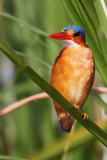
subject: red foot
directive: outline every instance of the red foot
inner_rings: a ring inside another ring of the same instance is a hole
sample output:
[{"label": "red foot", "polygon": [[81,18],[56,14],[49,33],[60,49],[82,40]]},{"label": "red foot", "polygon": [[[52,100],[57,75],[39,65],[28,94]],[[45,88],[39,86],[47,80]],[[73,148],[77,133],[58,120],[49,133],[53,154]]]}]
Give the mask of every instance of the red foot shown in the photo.
[{"label": "red foot", "polygon": [[79,106],[74,105],[75,108],[78,109],[79,109]]},{"label": "red foot", "polygon": [[87,118],[88,120],[88,115],[85,113],[83,113],[84,117],[83,120]]}]

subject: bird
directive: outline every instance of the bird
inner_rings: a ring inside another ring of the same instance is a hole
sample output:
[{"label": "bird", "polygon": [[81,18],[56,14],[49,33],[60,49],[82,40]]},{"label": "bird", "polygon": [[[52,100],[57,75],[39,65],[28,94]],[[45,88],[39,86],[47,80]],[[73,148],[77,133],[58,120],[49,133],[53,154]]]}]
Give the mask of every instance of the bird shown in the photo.
[{"label": "bird", "polygon": [[[64,28],[61,32],[49,35],[50,38],[52,38],[60,40],[63,42],[62,49],[58,55],[55,60],[55,62],[52,68],[51,81],[51,85],[57,89],[61,94],[63,96],[77,109],[81,109],[87,99],[92,87],[94,81],[95,69],[95,64],[94,57],[92,52],[86,43],[85,30],[83,30],[80,26],[76,25],[69,25]],[[70,132],[75,121],[75,119],[64,109],[54,100],[53,99],[54,106],[58,115],[59,127],[62,132]],[[83,120],[89,116],[85,113],[83,113]]]}]

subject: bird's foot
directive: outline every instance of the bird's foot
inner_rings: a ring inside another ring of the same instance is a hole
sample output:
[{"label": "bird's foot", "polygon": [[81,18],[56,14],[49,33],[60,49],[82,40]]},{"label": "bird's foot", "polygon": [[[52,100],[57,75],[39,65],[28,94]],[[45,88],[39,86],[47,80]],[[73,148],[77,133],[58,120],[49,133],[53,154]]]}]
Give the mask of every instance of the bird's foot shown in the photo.
[{"label": "bird's foot", "polygon": [[83,119],[83,120],[87,118],[88,120],[88,115],[85,113],[83,113],[84,118]]},{"label": "bird's foot", "polygon": [[75,105],[73,106],[77,109],[79,109],[79,106]]}]

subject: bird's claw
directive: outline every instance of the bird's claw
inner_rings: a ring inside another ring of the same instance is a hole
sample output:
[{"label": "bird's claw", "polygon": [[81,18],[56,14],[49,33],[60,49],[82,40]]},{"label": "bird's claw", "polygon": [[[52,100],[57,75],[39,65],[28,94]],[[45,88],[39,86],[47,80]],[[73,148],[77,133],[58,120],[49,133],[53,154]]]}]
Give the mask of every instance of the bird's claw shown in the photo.
[{"label": "bird's claw", "polygon": [[79,106],[74,105],[75,108],[78,109],[79,109]]},{"label": "bird's claw", "polygon": [[84,118],[83,119],[83,120],[87,118],[88,120],[88,115],[85,113],[83,113]]}]

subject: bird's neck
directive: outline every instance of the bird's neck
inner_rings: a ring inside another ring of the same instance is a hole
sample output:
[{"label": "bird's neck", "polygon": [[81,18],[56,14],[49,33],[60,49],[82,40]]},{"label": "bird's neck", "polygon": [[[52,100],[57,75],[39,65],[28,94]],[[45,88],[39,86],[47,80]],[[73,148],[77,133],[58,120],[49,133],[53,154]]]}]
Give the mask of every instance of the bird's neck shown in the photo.
[{"label": "bird's neck", "polygon": [[63,40],[63,48],[71,47],[72,48],[79,48],[80,45],[75,42],[71,40]]},{"label": "bird's neck", "polygon": [[82,41],[78,41],[78,43],[75,42],[71,40],[63,40],[63,48],[65,48],[69,47],[78,49],[80,46],[88,48],[86,47],[88,47],[84,40]]}]

